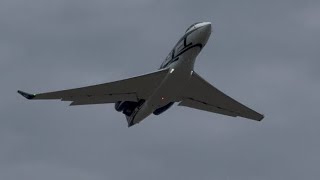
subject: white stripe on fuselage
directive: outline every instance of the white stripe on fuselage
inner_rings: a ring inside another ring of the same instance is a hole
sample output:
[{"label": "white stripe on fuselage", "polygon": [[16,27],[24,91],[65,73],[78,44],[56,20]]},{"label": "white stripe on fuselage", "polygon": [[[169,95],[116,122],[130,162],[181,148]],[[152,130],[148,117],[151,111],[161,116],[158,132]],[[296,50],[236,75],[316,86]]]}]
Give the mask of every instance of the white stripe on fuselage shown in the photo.
[{"label": "white stripe on fuselage", "polygon": [[166,77],[160,82],[158,87],[150,97],[143,103],[141,107],[137,107],[136,111],[131,115],[130,124],[132,125],[138,123],[151,114],[157,109],[166,105],[171,102],[176,102],[181,100],[180,94],[183,89],[187,84],[190,77],[191,77],[194,65],[195,60],[197,56],[200,52],[202,48],[206,43],[211,33],[211,23],[199,23],[192,29],[190,29],[176,45],[171,52],[168,57],[162,65],[162,67],[169,68],[170,70]]}]

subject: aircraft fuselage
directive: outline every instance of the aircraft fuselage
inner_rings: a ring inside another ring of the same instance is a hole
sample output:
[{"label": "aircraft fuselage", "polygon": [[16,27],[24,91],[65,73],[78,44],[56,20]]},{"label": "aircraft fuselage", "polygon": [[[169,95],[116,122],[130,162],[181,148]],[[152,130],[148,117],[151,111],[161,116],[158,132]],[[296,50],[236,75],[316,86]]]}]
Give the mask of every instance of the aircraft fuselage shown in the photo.
[{"label": "aircraft fuselage", "polygon": [[193,72],[194,65],[196,57],[200,52],[207,42],[211,34],[211,23],[207,22],[203,22],[201,23],[197,23],[191,26],[190,27],[183,36],[176,44],[172,50],[162,64],[161,63],[160,69],[168,68],[169,69],[168,73],[164,79],[159,84],[156,89],[149,98],[142,103],[138,103],[132,112],[127,117],[130,126],[140,122],[158,109],[167,106],[165,105],[170,105],[169,107],[175,102],[179,102],[181,97],[180,95],[184,88],[187,84]]}]

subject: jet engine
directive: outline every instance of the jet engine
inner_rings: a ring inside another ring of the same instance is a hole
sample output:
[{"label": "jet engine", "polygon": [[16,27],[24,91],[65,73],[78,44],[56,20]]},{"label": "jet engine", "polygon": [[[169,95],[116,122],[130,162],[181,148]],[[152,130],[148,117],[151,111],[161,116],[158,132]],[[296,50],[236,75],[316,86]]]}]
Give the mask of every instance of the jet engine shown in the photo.
[{"label": "jet engine", "polygon": [[119,101],[115,103],[115,110],[119,112],[124,112],[122,113],[126,115],[127,116],[131,116],[131,115],[137,107],[142,105],[145,101],[146,100],[141,100],[137,102],[127,101]]},{"label": "jet engine", "polygon": [[122,112],[127,105],[128,104],[127,101],[119,101],[115,103],[115,110],[119,112]]}]

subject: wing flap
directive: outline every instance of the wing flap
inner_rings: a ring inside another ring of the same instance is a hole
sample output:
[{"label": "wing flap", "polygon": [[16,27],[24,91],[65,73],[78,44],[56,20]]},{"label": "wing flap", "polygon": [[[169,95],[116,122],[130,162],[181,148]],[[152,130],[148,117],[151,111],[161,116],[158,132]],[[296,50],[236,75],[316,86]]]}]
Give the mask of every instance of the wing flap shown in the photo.
[{"label": "wing flap", "polygon": [[180,106],[184,106],[197,109],[200,110],[209,111],[207,112],[212,112],[224,115],[235,117],[238,115],[237,113],[229,111],[229,110],[222,109],[221,107],[216,107],[212,105],[207,104],[207,103],[194,100],[190,99],[186,99],[184,100],[177,105]]},{"label": "wing flap", "polygon": [[261,121],[264,117],[264,116],[240,103],[225,94],[213,86],[196,73],[194,72],[182,96],[182,101],[179,105],[193,108],[212,112],[230,116],[234,117],[238,116],[254,120]]},{"label": "wing flap", "polygon": [[90,99],[94,101],[94,100],[103,99],[108,99],[110,101],[118,100],[119,101],[138,101],[137,94],[135,93],[126,93],[120,94],[120,93],[118,94],[111,94],[97,95],[79,96],[72,97],[72,96],[62,98],[61,101],[77,101],[88,100]]},{"label": "wing flap", "polygon": [[89,97],[85,98],[75,99],[70,99],[67,101],[72,101],[71,105],[69,106],[84,105],[100,104],[113,103],[119,101],[129,101],[138,102],[138,99],[135,93],[130,93],[132,94],[121,94],[115,95],[97,96]]},{"label": "wing flap", "polygon": [[84,87],[72,89],[51,92],[36,94],[32,94],[26,93],[22,91],[17,92],[28,99],[36,100],[45,99],[51,100],[56,99],[64,101],[73,101],[72,105],[88,104],[101,103],[110,103],[120,101],[138,101],[138,99],[145,99],[149,97],[153,91],[157,88],[159,83],[160,83],[168,73],[168,69],[163,69],[151,73],[122,80],[107,83]]}]

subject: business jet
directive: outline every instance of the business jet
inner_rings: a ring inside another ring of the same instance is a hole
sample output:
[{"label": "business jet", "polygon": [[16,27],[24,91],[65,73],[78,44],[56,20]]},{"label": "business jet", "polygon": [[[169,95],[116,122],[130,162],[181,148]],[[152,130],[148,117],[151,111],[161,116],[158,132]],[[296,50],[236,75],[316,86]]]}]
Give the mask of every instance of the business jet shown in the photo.
[{"label": "business jet", "polygon": [[212,29],[210,22],[199,22],[191,25],[177,43],[161,65],[158,71],[118,81],[72,89],[36,94],[31,94],[19,90],[18,93],[30,100],[53,99],[72,102],[69,106],[97,104],[115,103],[115,110],[124,114],[130,127],[140,122],[152,114],[159,115],[169,109],[174,103],[178,103],[178,106],[183,106],[234,117],[241,117],[253,120],[260,121],[264,118],[264,116],[240,103],[225,94],[203,79],[199,74],[194,71],[194,64],[197,56],[206,44],[211,34]]}]

